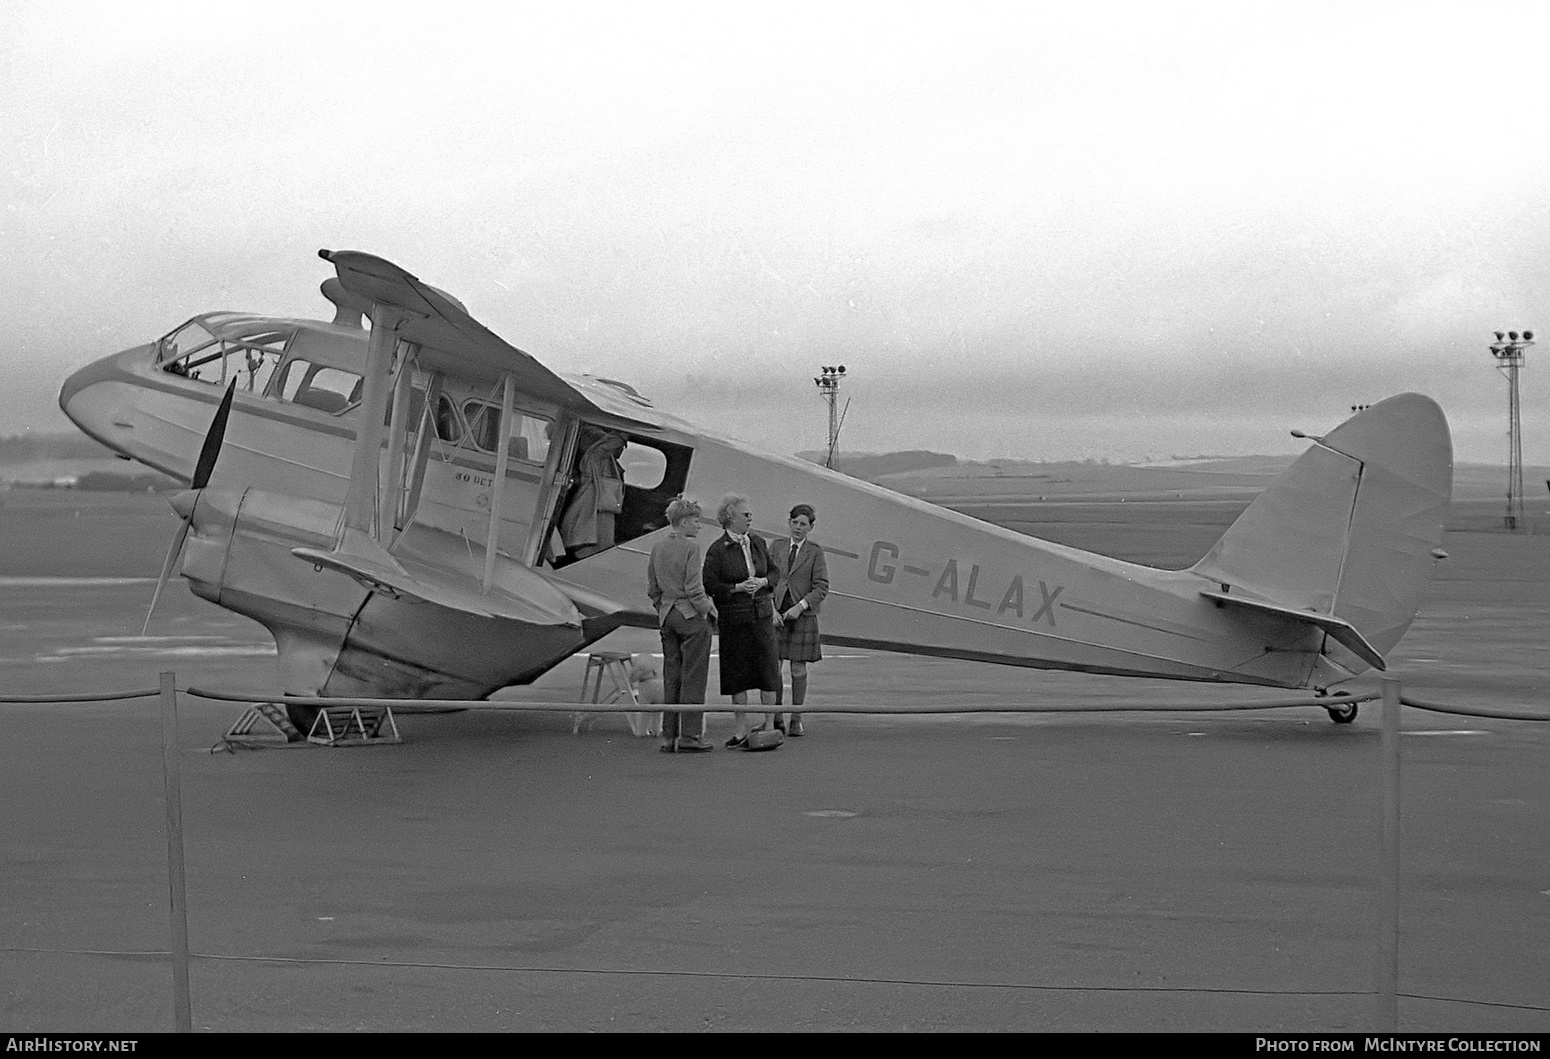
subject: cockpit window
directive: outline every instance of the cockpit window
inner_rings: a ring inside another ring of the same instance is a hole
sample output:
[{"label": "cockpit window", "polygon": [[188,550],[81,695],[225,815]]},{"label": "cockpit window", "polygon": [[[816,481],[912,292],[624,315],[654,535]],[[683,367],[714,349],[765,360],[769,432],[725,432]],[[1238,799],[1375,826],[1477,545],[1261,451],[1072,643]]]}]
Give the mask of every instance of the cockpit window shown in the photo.
[{"label": "cockpit window", "polygon": [[295,358],[285,365],[284,373],[276,393],[282,400],[337,415],[349,410],[359,403],[363,384],[362,376],[341,369],[313,363],[301,358]]},{"label": "cockpit window", "polygon": [[215,337],[203,325],[196,321],[191,321],[158,341],[157,364],[182,358],[215,342]]},{"label": "cockpit window", "polygon": [[191,321],[157,342],[157,362],[169,373],[223,387],[234,379],[240,390],[257,394],[264,394],[294,329],[267,327],[236,334],[223,332],[224,337],[218,339],[198,321]]},{"label": "cockpit window", "polygon": [[239,376],[241,388],[248,392],[261,395],[267,391],[271,380],[282,360],[286,344],[291,336],[291,332],[267,332],[247,337],[234,346],[234,350],[240,357],[235,366]]}]

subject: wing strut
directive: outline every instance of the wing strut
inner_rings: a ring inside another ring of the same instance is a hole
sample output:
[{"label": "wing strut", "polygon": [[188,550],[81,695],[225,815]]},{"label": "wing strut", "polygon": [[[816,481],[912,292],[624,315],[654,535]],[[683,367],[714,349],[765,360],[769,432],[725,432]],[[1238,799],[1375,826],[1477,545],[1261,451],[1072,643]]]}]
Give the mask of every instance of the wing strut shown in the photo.
[{"label": "wing strut", "polygon": [[515,383],[512,374],[506,373],[503,377],[503,399],[500,422],[500,430],[493,488],[491,496],[485,560],[482,581],[482,590],[488,592],[493,581],[497,554],[507,472],[509,463],[511,434],[513,420]]},{"label": "wing strut", "polygon": [[366,370],[349,486],[344,511],[345,545],[354,537],[361,534],[375,540],[378,527],[378,479],[393,354],[397,340],[395,328],[398,312],[376,303],[372,310]]},{"label": "wing strut", "polygon": [[393,388],[389,427],[388,470],[385,494],[380,505],[379,526],[385,543],[390,546],[398,527],[398,514],[403,495],[409,407],[414,373],[413,347],[406,345],[400,358]]},{"label": "wing strut", "polygon": [[[396,329],[401,317],[399,310],[379,304],[373,304],[367,361],[349,486],[345,501],[341,534],[332,553],[335,558],[356,559],[401,571],[401,567],[387,552],[380,539],[382,528],[379,481],[382,444],[389,401],[393,357],[399,338]],[[309,549],[295,549],[292,554],[300,554]]]},{"label": "wing strut", "polygon": [[396,516],[395,528],[400,532],[407,527],[417,512],[432,441],[435,436],[435,410],[440,398],[442,383],[442,373],[433,371],[429,375],[421,418],[416,434],[416,443],[409,475],[407,493],[400,512]]}]

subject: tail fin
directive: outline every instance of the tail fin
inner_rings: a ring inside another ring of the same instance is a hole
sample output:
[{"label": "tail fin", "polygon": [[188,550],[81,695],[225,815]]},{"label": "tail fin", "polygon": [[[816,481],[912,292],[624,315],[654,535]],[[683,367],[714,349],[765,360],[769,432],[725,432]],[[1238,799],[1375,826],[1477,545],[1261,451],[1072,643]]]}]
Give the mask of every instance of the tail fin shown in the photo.
[{"label": "tail fin", "polygon": [[1382,668],[1381,654],[1396,645],[1412,623],[1427,586],[1452,494],[1452,438],[1440,407],[1427,397],[1407,392],[1373,405],[1325,435],[1252,503],[1192,571],[1215,583],[1210,598],[1299,618],[1321,628],[1346,649],[1326,644],[1325,655],[1349,676],[1370,665]]}]

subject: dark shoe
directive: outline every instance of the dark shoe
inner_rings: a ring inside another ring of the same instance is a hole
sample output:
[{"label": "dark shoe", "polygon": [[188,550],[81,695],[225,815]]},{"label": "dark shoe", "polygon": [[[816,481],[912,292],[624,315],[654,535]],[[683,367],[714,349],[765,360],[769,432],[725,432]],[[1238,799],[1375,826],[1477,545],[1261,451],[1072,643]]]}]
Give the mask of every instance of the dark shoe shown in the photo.
[{"label": "dark shoe", "polygon": [[787,731],[787,722],[784,714],[776,714],[773,723],[775,729],[783,733]]},{"label": "dark shoe", "polygon": [[747,734],[740,736],[735,735],[726,741],[725,746],[728,749],[734,749],[746,747],[748,739]]},{"label": "dark shoe", "polygon": [[675,753],[679,750],[676,744],[676,740],[670,740],[666,742],[659,748],[662,753]]},{"label": "dark shoe", "polygon": [[706,741],[699,739],[682,739],[678,746],[678,752],[683,753],[699,753],[710,752],[714,749],[713,745]]},{"label": "dark shoe", "polygon": [[788,735],[792,737],[799,737],[805,735],[805,730],[800,715],[792,714],[788,722],[786,731]]}]

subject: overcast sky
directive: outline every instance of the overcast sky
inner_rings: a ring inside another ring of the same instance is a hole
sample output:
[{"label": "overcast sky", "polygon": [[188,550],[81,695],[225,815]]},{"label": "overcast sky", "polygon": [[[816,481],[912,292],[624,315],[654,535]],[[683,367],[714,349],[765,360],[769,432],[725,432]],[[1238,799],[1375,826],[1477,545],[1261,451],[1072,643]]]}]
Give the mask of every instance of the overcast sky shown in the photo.
[{"label": "overcast sky", "polygon": [[[617,5],[426,3],[97,4],[0,0],[0,312],[6,322],[0,434],[70,428],[56,406],[60,382],[76,365],[163,334],[195,312],[222,309],[328,318],[318,247],[378,253],[460,298],[484,324],[557,369],[618,376],[687,418],[782,451],[821,447],[827,420],[811,378],[824,363],[848,366],[846,449],[936,448],[972,457],[1107,458],[1296,451],[1289,428],[1323,431],[1358,404],[1410,389],[1436,396],[1451,417],[1459,459],[1506,462],[1506,386],[1486,349],[1493,329],[1550,327],[1550,94],[1546,82],[1550,3],[923,4]],[[1526,461],[1550,463],[1550,378],[1537,369],[1550,341],[1530,351],[1523,392]]]}]

